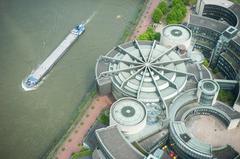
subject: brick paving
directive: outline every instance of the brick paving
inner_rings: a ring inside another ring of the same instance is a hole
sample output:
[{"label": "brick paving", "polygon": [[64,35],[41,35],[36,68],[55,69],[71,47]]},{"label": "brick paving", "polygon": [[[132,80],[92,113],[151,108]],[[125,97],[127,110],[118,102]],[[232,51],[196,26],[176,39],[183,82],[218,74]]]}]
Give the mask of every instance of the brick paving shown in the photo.
[{"label": "brick paving", "polygon": [[58,150],[56,154],[56,159],[68,159],[70,158],[72,153],[80,151],[84,136],[88,133],[88,131],[90,128],[94,123],[99,115],[103,109],[110,107],[113,102],[113,98],[108,96],[97,96],[92,102],[88,109],[83,117],[72,131],[61,147]]},{"label": "brick paving", "polygon": [[150,0],[147,5],[146,9],[143,14],[134,32],[132,36],[130,36],[129,40],[133,40],[135,39],[141,34],[145,32],[152,22],[152,15],[154,11],[158,4],[159,4],[160,0]]}]

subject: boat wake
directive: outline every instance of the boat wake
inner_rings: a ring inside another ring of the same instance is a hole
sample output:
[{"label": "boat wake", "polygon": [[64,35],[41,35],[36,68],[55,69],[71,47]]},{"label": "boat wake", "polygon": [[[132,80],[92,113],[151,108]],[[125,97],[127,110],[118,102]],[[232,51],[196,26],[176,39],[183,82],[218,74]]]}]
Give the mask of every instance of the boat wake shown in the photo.
[{"label": "boat wake", "polygon": [[91,16],[85,21],[84,25],[87,25],[93,18],[96,14],[98,12],[94,11],[96,12],[93,12]]}]

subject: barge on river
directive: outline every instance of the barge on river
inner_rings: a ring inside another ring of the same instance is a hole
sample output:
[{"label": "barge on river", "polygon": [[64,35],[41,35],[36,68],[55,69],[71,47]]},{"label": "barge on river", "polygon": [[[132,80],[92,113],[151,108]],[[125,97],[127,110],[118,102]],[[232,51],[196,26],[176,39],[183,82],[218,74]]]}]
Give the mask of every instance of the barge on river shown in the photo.
[{"label": "barge on river", "polygon": [[28,91],[36,89],[38,87],[39,83],[43,78],[51,69],[66,52],[67,50],[85,30],[85,26],[84,24],[80,24],[71,30],[71,31],[59,45],[44,61],[45,62],[41,63],[37,69],[33,71],[32,72],[31,74],[27,76],[27,78],[22,81],[22,88],[26,91]]}]

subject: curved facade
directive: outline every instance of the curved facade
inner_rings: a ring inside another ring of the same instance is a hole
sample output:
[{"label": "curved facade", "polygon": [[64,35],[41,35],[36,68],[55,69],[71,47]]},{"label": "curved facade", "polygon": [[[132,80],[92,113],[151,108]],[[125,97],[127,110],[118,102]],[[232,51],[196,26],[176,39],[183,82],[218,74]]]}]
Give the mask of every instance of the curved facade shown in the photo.
[{"label": "curved facade", "polygon": [[206,5],[205,5],[202,15],[204,16],[218,20],[222,20],[227,22],[229,25],[233,26],[237,26],[238,22],[238,17],[229,9],[221,6],[209,4],[208,4]]},{"label": "curved facade", "polygon": [[219,102],[216,103],[212,106],[202,106],[198,104],[197,89],[193,89],[183,92],[177,96],[169,107],[170,107],[169,111],[170,115],[170,142],[173,143],[173,148],[181,158],[188,159],[194,159],[192,158],[201,159],[210,159],[215,158],[214,149],[211,144],[204,143],[197,138],[193,136],[191,132],[187,128],[185,123],[187,119],[191,118],[192,116],[201,115],[212,115],[216,117],[225,124],[228,129],[231,129],[237,125],[235,121],[239,122],[240,118],[240,113],[225,105]]},{"label": "curved facade", "polygon": [[180,46],[180,45],[184,46],[184,47],[186,51],[189,47],[191,42],[191,39],[192,35],[191,30],[190,30],[186,27],[182,25],[168,25],[162,29],[160,43],[165,46],[169,47]]},{"label": "curved facade", "polygon": [[198,0],[197,6],[196,7],[196,11],[199,15],[208,17],[220,21],[224,21],[230,25],[235,27],[239,28],[239,20],[240,15],[239,13],[240,5],[232,3],[231,1],[225,0],[219,0],[215,1],[211,0]]},{"label": "curved facade", "polygon": [[175,143],[174,146],[175,151],[183,158],[186,159],[193,159],[191,158],[200,159],[212,159],[213,157],[212,153],[211,152],[212,148],[211,145],[207,144],[206,144],[195,138],[189,133],[186,127],[184,122],[180,121],[176,121],[171,123],[170,124],[170,133],[171,141]]},{"label": "curved facade", "polygon": [[143,129],[146,125],[147,119],[147,114],[146,109],[143,103],[133,98],[125,97],[127,98],[122,98],[113,103],[110,110],[110,125],[118,125],[119,129],[123,132],[127,134],[133,134],[137,133]]},{"label": "curved facade", "polygon": [[[201,50],[206,58],[209,59],[213,69],[216,68],[228,79],[239,79],[240,59],[239,51],[240,49],[240,40],[239,36],[238,36],[235,31],[231,36],[231,34],[227,32],[233,28],[228,25],[210,18],[193,15],[191,15],[190,20],[188,27],[192,30],[194,39],[196,39],[195,49],[196,48],[197,48]],[[203,27],[202,24],[207,24]]]},{"label": "curved facade", "polygon": [[193,38],[196,39],[195,48],[196,48],[202,51],[205,57],[209,59],[211,58],[212,52],[216,45],[218,40],[222,33],[222,32],[228,28],[228,25],[224,23],[206,17],[195,15],[191,15],[190,18],[188,26],[189,29],[192,30]]}]

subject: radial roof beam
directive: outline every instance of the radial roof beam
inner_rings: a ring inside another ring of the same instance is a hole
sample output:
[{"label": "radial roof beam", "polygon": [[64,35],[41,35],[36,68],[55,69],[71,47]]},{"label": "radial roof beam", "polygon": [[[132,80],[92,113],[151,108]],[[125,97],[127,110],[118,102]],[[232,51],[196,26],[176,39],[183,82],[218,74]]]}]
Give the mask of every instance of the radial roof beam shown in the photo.
[{"label": "radial roof beam", "polygon": [[118,49],[126,54],[127,54],[134,59],[138,61],[143,63],[143,61],[137,57],[128,52],[128,51],[120,46],[117,46],[117,50]]},{"label": "radial roof beam", "polygon": [[125,72],[130,70],[137,69],[141,67],[143,67],[143,65],[138,65],[140,66],[135,66],[122,69],[114,70],[112,70],[103,72],[102,71],[98,77],[98,79],[103,78],[101,77],[106,77],[113,76],[121,72]]},{"label": "radial roof beam", "polygon": [[184,59],[180,59],[171,61],[166,61],[162,62],[152,63],[154,65],[167,65],[172,63],[177,64],[179,64],[183,62],[191,60],[190,58],[182,58]]},{"label": "radial roof beam", "polygon": [[137,40],[134,40],[134,42],[136,45],[139,51],[139,53],[144,61],[146,61],[146,60],[143,54],[141,49]]},{"label": "radial roof beam", "polygon": [[146,74],[147,68],[148,67],[144,67],[144,71],[142,77],[141,82],[140,82],[137,94],[137,99],[141,98],[140,97],[140,94],[144,80]]},{"label": "radial roof beam", "polygon": [[154,59],[150,62],[153,63],[159,59],[166,54],[168,54],[177,46],[175,46],[171,48],[166,51],[158,56]]},{"label": "radial roof beam", "polygon": [[123,82],[121,85],[121,88],[125,86],[129,80],[130,80],[136,76],[136,75],[140,73],[140,71],[141,71],[146,67],[141,67],[143,68],[138,69],[136,72],[131,75],[125,80]]},{"label": "radial roof beam", "polygon": [[152,70],[156,73],[162,78],[168,82],[171,86],[177,90],[178,90],[178,89],[177,85],[164,75],[162,74],[157,70],[152,67],[151,66],[151,70]]},{"label": "radial roof beam", "polygon": [[181,75],[194,76],[195,78],[195,75],[191,73],[180,71],[176,71],[178,70],[171,69],[164,67],[160,67],[152,65],[152,66],[158,70],[158,69],[162,70],[166,72],[173,72],[178,74]]},{"label": "radial roof beam", "polygon": [[166,104],[163,98],[162,97],[161,92],[158,87],[157,83],[153,76],[149,67],[147,68],[149,72],[149,74],[150,74],[154,84],[158,93],[160,100],[161,103],[162,101],[163,107],[165,110],[166,108]]},{"label": "radial roof beam", "polygon": [[130,61],[119,59],[112,57],[104,56],[99,57],[102,59],[100,60],[103,60],[110,61],[114,63],[118,62],[122,62],[126,64],[141,65],[142,63],[131,61]]},{"label": "radial roof beam", "polygon": [[154,48],[156,47],[156,41],[154,40],[152,44],[151,50],[150,50],[147,62],[150,62]]}]

